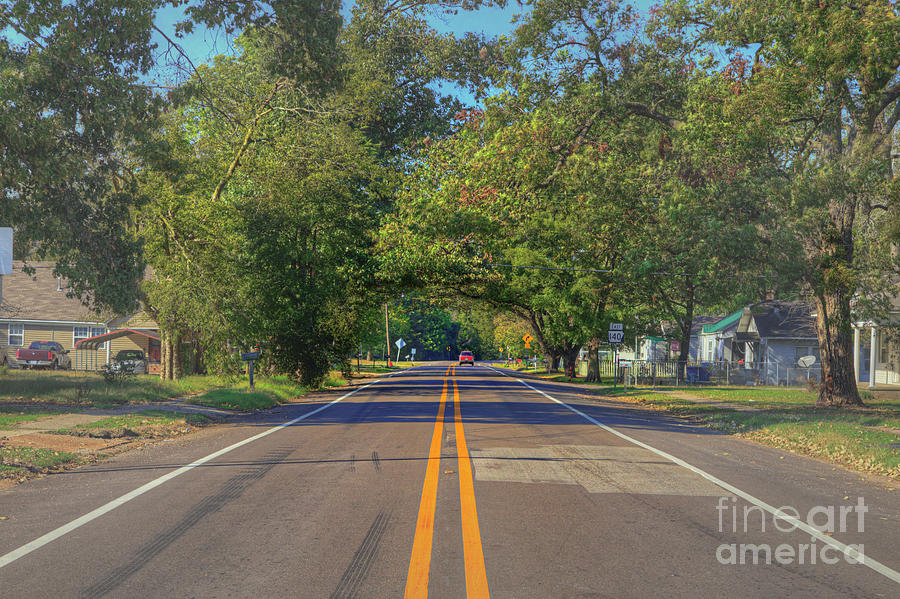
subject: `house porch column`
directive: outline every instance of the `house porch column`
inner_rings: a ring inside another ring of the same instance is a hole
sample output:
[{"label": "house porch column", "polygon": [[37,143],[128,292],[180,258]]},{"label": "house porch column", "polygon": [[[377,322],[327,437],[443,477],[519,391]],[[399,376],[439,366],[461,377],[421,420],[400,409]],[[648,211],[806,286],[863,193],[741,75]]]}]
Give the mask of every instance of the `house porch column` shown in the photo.
[{"label": "house porch column", "polygon": [[860,373],[859,368],[860,366],[859,361],[860,339],[860,328],[854,325],[853,328],[853,359],[854,377],[857,384],[860,380],[859,373]]},{"label": "house porch column", "polygon": [[876,350],[877,332],[877,328],[874,324],[871,328],[870,364],[869,383],[868,387],[871,389],[875,387],[875,379],[876,361],[877,355]]}]

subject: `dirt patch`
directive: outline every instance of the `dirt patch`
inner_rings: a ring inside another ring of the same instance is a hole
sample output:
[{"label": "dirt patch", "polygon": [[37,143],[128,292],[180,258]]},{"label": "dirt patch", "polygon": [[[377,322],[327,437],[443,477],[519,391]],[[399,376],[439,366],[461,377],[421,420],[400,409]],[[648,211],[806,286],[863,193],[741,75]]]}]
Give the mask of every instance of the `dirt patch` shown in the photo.
[{"label": "dirt patch", "polygon": [[107,450],[123,443],[123,439],[108,439],[88,437],[80,437],[67,435],[43,433],[33,433],[22,435],[5,440],[3,444],[14,447],[25,447],[33,449],[46,449],[54,451],[61,451],[74,454],[81,454]]},{"label": "dirt patch", "polygon": [[91,427],[68,429],[65,433],[48,431],[16,431],[16,435],[3,435],[6,431],[0,432],[0,489],[10,487],[27,480],[97,462],[116,454],[151,444],[162,439],[170,439],[193,433],[212,422],[188,424],[184,419],[154,421],[153,416],[143,420],[138,417],[139,425],[97,428]]}]

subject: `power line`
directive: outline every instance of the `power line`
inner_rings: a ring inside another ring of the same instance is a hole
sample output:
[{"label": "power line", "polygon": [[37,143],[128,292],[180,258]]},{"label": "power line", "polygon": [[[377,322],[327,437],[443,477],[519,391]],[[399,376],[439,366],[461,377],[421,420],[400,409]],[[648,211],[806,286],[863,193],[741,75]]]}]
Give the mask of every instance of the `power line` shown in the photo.
[{"label": "power line", "polygon": [[[557,271],[580,272],[585,272],[605,274],[613,273],[616,271],[609,269],[571,268],[563,267],[532,266],[522,265],[518,265],[489,263],[485,266],[492,267],[497,267],[523,269]],[[720,273],[715,276],[730,278],[775,278],[770,275],[758,275],[730,274]],[[654,271],[654,272],[643,273],[649,275],[674,276],[682,277],[701,276],[696,274],[684,273],[662,272]]]}]

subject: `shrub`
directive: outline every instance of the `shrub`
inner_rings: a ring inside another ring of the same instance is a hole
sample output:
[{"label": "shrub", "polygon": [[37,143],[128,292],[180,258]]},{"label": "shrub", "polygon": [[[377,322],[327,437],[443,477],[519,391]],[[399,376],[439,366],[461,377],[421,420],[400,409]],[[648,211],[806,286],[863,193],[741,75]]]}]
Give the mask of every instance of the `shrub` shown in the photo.
[{"label": "shrub", "polygon": [[105,381],[110,384],[116,383],[121,385],[135,377],[134,364],[118,363],[108,363],[103,366],[102,375]]}]

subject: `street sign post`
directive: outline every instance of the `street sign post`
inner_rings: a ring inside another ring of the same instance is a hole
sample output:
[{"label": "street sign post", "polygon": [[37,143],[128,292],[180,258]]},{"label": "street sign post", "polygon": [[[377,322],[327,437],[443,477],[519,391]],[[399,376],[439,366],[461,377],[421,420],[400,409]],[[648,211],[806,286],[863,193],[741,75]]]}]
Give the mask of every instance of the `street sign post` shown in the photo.
[{"label": "street sign post", "polygon": [[397,361],[399,361],[400,354],[400,350],[406,345],[405,341],[401,338],[394,343],[397,347]]},{"label": "street sign post", "polygon": [[416,348],[412,348],[411,351],[412,361],[414,361],[416,353]]},{"label": "street sign post", "polygon": [[529,334],[525,334],[522,338],[525,343],[525,347],[526,349],[530,349],[531,347],[530,343],[533,339],[533,337]]},{"label": "street sign post", "polygon": [[614,370],[613,385],[615,389],[617,383],[619,366],[618,357],[618,347],[624,340],[624,328],[622,323],[610,323],[608,334],[608,342],[614,346]]}]

